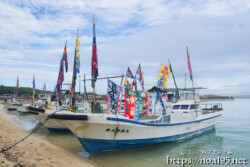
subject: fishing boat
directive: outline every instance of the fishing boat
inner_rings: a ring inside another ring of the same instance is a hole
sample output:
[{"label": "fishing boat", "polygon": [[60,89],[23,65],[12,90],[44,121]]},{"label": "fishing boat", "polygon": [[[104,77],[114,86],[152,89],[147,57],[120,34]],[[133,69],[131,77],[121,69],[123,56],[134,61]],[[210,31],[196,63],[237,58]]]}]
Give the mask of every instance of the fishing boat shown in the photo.
[{"label": "fishing boat", "polygon": [[210,105],[210,107],[202,108],[199,97],[196,93],[194,100],[193,94],[185,94],[172,108],[170,115],[162,115],[156,118],[149,117],[146,119],[140,119],[139,121],[131,120],[123,115],[98,114],[90,113],[71,113],[62,111],[49,116],[50,119],[56,119],[58,120],[72,131],[78,138],[84,148],[90,153],[95,153],[114,150],[118,149],[145,145],[149,144],[179,140],[185,138],[204,132],[215,127],[215,123],[222,114],[222,108],[221,104]]}]

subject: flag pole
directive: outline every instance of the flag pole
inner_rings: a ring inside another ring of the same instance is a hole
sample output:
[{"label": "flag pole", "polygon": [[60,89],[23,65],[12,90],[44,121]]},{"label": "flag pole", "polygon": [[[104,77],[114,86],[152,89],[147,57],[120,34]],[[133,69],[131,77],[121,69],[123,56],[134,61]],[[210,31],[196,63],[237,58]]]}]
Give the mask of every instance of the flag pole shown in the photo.
[{"label": "flag pole", "polygon": [[93,86],[93,111],[91,112],[95,113],[95,79],[94,81],[95,71],[93,67],[93,77],[92,75],[93,82],[92,80]]}]

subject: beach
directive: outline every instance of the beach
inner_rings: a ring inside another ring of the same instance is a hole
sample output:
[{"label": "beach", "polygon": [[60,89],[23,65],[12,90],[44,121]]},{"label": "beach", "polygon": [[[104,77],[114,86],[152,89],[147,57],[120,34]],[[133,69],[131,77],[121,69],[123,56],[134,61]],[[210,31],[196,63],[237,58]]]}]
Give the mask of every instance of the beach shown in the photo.
[{"label": "beach", "polygon": [[[40,138],[34,135],[32,135],[17,145],[6,151],[0,154],[0,167],[15,166],[20,166],[41,167],[45,166],[58,167],[66,167],[70,166],[75,167],[94,167],[98,165],[91,161],[87,159],[67,151],[64,149],[52,144],[48,141],[46,139]],[[0,108],[0,151],[2,148],[6,148],[13,144],[17,142],[29,134],[29,133],[10,120]]]}]

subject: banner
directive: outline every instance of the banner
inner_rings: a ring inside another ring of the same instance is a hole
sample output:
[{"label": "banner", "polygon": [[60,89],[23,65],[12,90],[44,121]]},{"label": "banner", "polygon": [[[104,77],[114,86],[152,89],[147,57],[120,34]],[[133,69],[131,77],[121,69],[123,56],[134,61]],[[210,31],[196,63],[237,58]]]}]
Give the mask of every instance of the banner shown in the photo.
[{"label": "banner", "polygon": [[124,88],[125,87],[131,90],[133,89],[132,83],[131,85],[126,77],[124,84]]},{"label": "banner", "polygon": [[63,59],[65,62],[65,67],[67,73],[68,70],[68,65],[67,52],[67,40],[66,42],[63,54]]},{"label": "banner", "polygon": [[126,88],[125,93],[125,117],[127,117],[132,120],[139,121],[140,102],[140,92],[134,91],[132,91]]},{"label": "banner", "polygon": [[95,24],[94,15],[93,18],[93,36],[92,51],[92,59],[91,64],[92,70],[91,68],[92,80],[93,78],[92,83],[92,88],[93,86],[93,80],[95,83],[98,76],[99,76],[98,67],[97,51],[96,37]]},{"label": "banner", "polygon": [[114,114],[116,113],[116,109],[119,97],[119,86],[112,82],[113,81],[108,80],[108,83],[107,96],[111,97],[110,98],[110,111],[113,115]]},{"label": "banner", "polygon": [[149,113],[149,104],[148,93],[150,92],[146,92],[145,95],[145,102],[146,112],[146,116],[147,116],[151,115]]},{"label": "banner", "polygon": [[159,98],[161,103],[162,109],[162,115],[166,115],[166,111],[165,106],[163,102],[162,97],[160,93],[158,93],[157,96],[157,98]]},{"label": "banner", "polygon": [[134,79],[134,77],[129,67],[128,67],[126,75],[128,77]]},{"label": "banner", "polygon": [[193,77],[191,65],[189,54],[188,50],[188,46],[187,49],[187,53],[188,67],[191,81],[192,80],[193,82]]},{"label": "banner", "polygon": [[78,74],[80,73],[80,57],[79,46],[79,42],[78,31],[77,34],[76,44],[75,53],[75,57],[76,61],[75,59],[76,65],[76,67],[75,67]]},{"label": "banner", "polygon": [[156,102],[156,97],[157,93],[155,92],[149,92],[148,95],[148,107],[149,105],[148,110],[150,115],[153,116],[155,114]]},{"label": "banner", "polygon": [[158,79],[157,86],[159,88],[163,90],[165,87],[166,89],[166,87],[170,73],[170,68],[168,66],[162,65]]},{"label": "banner", "polygon": [[118,86],[120,92],[120,88],[121,90],[121,91],[118,104],[117,108],[117,112],[118,114],[121,110],[121,105],[123,93],[125,90],[125,88]]},{"label": "banner", "polygon": [[107,114],[111,114],[110,109],[110,97],[111,96],[107,95]]}]

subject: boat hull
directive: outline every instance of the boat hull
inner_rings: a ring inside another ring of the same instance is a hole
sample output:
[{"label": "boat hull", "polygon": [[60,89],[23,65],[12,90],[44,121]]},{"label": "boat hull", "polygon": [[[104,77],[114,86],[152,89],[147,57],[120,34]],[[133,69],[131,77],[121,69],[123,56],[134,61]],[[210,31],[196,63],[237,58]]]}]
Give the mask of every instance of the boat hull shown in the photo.
[{"label": "boat hull", "polygon": [[49,119],[45,122],[46,118],[47,120],[47,115],[42,113],[38,113],[40,114],[32,114],[40,123],[44,123],[43,125],[50,131],[55,132],[69,132],[69,129],[59,122],[57,120],[53,119]]},{"label": "boat hull", "polygon": [[86,150],[90,153],[96,153],[100,152],[109,151],[126,148],[142,146],[150,144],[165,142],[169,142],[178,140],[186,138],[194,135],[203,133],[216,127],[213,125],[199,130],[186,133],[172,136],[168,136],[159,138],[141,139],[125,140],[106,140],[96,139],[78,138],[78,139],[85,149]]},{"label": "boat hull", "polygon": [[203,115],[194,121],[178,123],[157,124],[151,123],[139,122],[126,119],[120,119],[115,117],[111,117],[99,116],[101,117],[88,115],[88,121],[66,120],[59,120],[67,127],[76,135],[83,146],[89,153],[95,153],[114,150],[123,148],[139,146],[156,143],[164,142],[173,141],[189,137],[196,134],[201,133],[214,128],[217,119],[221,116],[220,112],[211,114]]}]

